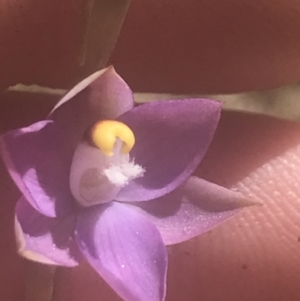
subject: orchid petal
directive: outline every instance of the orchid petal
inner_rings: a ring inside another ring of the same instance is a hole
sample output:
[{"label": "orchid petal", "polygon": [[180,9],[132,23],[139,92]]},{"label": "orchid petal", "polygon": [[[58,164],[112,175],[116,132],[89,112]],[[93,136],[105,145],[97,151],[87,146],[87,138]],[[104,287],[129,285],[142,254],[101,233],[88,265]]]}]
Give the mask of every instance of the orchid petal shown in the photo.
[{"label": "orchid petal", "polygon": [[36,210],[47,216],[53,217],[66,214],[72,210],[74,205],[74,199],[69,188],[69,170],[72,158],[68,156],[70,151],[69,146],[65,141],[61,133],[52,120],[38,122],[28,127],[12,131],[4,135],[1,143],[3,159],[10,173],[16,184],[26,198]]},{"label": "orchid petal", "polygon": [[204,156],[211,142],[219,120],[221,108],[221,103],[216,101],[205,99],[187,99],[179,101],[169,101],[148,103],[137,107],[127,112],[117,119],[128,125],[134,133],[136,142],[130,154],[138,165],[142,166],[145,170],[144,176],[134,180],[120,191],[116,198],[117,201],[129,202],[133,200],[138,201],[145,201],[159,197],[173,190],[185,181],[193,172],[199,164]]},{"label": "orchid petal", "polygon": [[166,245],[176,244],[185,241],[201,234],[213,228],[238,213],[240,208],[251,205],[253,205],[253,203],[245,199],[241,194],[196,177],[190,177],[184,184],[172,192],[158,199],[140,203],[133,203],[134,208],[144,213],[158,228]]},{"label": "orchid petal", "polygon": [[96,270],[119,295],[126,301],[164,301],[167,261],[167,254],[160,235],[156,227],[139,213],[122,204],[114,202],[109,205],[101,205],[97,207],[90,208],[80,213],[78,217],[75,235],[80,249],[89,262]]},{"label": "orchid petal", "polygon": [[51,217],[60,216],[71,210],[73,198],[69,188],[69,172],[74,151],[85,130],[90,124],[99,119],[106,118],[113,119],[132,108],[133,104],[132,92],[125,82],[118,76],[112,67],[95,73],[77,85],[61,100],[49,116],[53,121],[43,121],[28,127],[10,132],[4,136],[4,157],[11,174],[22,192],[33,206],[42,213]]},{"label": "orchid petal", "polygon": [[133,94],[130,88],[125,82],[115,71],[113,67],[108,67],[93,74],[79,83],[64,96],[58,103],[52,111],[49,116],[50,119],[54,120],[65,133],[65,137],[67,138],[67,142],[75,147],[81,138],[86,128],[95,122],[102,119],[114,119],[132,108],[134,104]]},{"label": "orchid petal", "polygon": [[52,218],[46,217],[37,211],[22,197],[17,203],[16,210],[15,229],[19,254],[24,257],[31,260],[47,264],[70,266],[77,266],[81,256],[74,238],[75,217],[74,215],[70,215],[65,218]]}]

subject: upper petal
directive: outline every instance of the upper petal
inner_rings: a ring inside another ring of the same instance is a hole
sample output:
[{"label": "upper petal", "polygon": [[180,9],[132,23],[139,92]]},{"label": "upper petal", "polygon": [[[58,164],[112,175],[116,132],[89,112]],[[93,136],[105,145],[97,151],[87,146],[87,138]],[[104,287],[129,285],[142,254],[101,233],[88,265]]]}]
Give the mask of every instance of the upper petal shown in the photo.
[{"label": "upper petal", "polygon": [[128,125],[134,133],[136,139],[136,143],[130,154],[134,158],[136,163],[145,169],[144,176],[134,180],[120,191],[116,199],[120,201],[143,201],[153,199],[161,196],[173,190],[187,179],[199,164],[207,150],[216,129],[219,120],[222,103],[207,99],[184,99],[186,100],[169,101],[148,103],[137,107],[127,112],[118,118],[121,121]]},{"label": "upper petal", "polygon": [[164,300],[167,263],[167,256],[166,249],[157,228],[142,215],[122,204],[114,202],[109,205],[101,205],[95,208],[91,208],[81,212],[78,217],[75,234],[79,247],[89,262],[117,293],[126,301],[160,301]]},{"label": "upper petal", "polygon": [[239,212],[240,208],[253,204],[244,198],[241,194],[196,177],[190,177],[184,184],[172,192],[158,199],[146,202],[133,204],[135,209],[145,214],[157,227],[161,234],[165,244],[169,245],[179,243],[199,235],[213,228],[234,215]]},{"label": "upper petal", "polygon": [[15,228],[19,254],[28,259],[39,262],[48,264],[68,266],[76,266],[81,258],[81,255],[74,238],[75,215],[70,215],[65,218],[50,218],[42,215],[28,204],[28,202],[22,197],[18,202],[16,208],[16,213]]},{"label": "upper petal", "polygon": [[53,217],[59,215],[63,215],[71,211],[74,205],[74,199],[69,188],[69,170],[72,158],[68,155],[71,152],[70,147],[66,142],[62,132],[57,127],[52,120],[38,122],[28,127],[12,131],[4,135],[1,142],[3,159],[10,173],[16,184],[26,198],[36,210],[40,211],[42,214]]},{"label": "upper petal", "polygon": [[101,119],[114,119],[132,108],[134,104],[133,95],[129,87],[125,82],[115,71],[113,67],[108,67],[93,74],[79,83],[64,96],[58,103],[52,111],[49,116],[50,119],[54,120],[65,133],[68,138],[67,142],[76,145],[81,138],[83,133],[88,126]]}]

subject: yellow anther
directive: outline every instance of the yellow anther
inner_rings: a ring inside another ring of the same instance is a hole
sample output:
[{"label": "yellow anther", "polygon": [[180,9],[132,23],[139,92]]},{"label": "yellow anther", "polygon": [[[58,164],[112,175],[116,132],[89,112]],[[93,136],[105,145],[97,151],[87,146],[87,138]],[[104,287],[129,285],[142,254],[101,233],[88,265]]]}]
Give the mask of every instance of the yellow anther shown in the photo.
[{"label": "yellow anther", "polygon": [[91,138],[94,144],[107,156],[112,156],[116,140],[118,137],[123,143],[121,148],[121,152],[125,154],[130,152],[133,147],[135,143],[135,137],[131,129],[126,125],[118,121],[110,120],[103,120],[105,121],[100,121],[95,124],[92,129],[91,134]]}]

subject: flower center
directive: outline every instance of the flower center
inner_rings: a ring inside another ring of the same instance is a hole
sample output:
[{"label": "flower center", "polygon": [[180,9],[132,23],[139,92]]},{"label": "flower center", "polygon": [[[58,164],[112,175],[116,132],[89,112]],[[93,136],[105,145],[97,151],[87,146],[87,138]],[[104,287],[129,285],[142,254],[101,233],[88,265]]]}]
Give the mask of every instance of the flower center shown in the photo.
[{"label": "flower center", "polygon": [[133,159],[130,159],[129,152],[132,148],[135,142],[135,138],[133,133],[129,127],[117,121],[107,120],[95,123],[86,133],[83,141],[79,144],[74,153],[70,174],[70,188],[73,195],[78,203],[84,206],[91,206],[97,204],[104,203],[112,201],[123,187],[127,185],[132,180],[136,178],[142,177],[145,171],[142,167],[136,164]]},{"label": "flower center", "polygon": [[107,156],[113,156],[113,150],[115,146],[116,139],[119,138],[123,143],[121,150],[123,154],[128,154],[133,147],[135,143],[135,137],[133,133],[130,128],[126,125],[120,122],[111,120],[103,120],[105,121],[100,121],[95,124],[91,129],[91,133],[90,134],[92,142]]}]

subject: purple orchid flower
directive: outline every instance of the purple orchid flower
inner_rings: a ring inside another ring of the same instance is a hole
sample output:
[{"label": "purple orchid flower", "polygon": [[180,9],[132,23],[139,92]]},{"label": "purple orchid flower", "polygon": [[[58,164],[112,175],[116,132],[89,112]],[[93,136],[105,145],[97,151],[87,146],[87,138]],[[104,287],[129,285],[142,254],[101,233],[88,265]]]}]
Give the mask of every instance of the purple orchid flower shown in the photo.
[{"label": "purple orchid flower", "polygon": [[23,194],[16,205],[16,231],[19,253],[26,258],[48,264],[74,267],[84,258],[125,301],[164,301],[166,288],[167,255],[166,246],[188,240],[214,227],[236,213],[246,203],[241,195],[192,175],[204,156],[212,139],[220,117],[221,103],[206,99],[191,99],[154,102],[134,107],[133,94],[126,84],[110,66],[94,74],[82,81],[63,97],[46,119],[25,128],[14,130],[4,135],[2,142],[2,154],[6,165],[13,179]]}]

